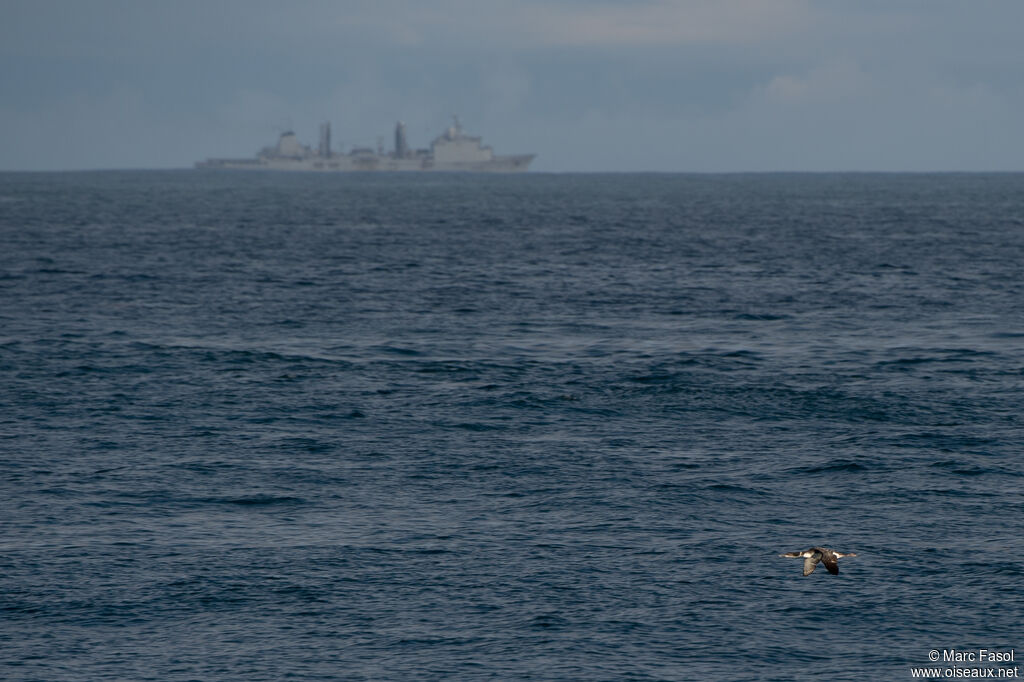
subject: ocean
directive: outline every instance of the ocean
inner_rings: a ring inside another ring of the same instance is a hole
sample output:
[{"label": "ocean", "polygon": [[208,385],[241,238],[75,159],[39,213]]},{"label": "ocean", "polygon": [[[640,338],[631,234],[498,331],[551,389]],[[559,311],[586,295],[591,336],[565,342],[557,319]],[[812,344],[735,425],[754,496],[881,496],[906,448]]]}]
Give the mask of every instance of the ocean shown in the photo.
[{"label": "ocean", "polygon": [[[0,173],[0,678],[9,680],[906,680],[977,668],[1014,669],[1024,650],[1024,174],[736,174],[333,175],[184,171]],[[801,560],[778,556],[817,544],[858,555],[803,577]]]}]

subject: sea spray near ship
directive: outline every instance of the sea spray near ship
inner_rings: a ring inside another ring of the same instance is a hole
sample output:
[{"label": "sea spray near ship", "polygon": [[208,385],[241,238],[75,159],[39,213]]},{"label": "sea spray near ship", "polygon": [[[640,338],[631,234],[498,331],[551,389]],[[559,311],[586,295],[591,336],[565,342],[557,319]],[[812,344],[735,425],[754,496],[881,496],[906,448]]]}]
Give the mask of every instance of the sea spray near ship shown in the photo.
[{"label": "sea spray near ship", "polygon": [[396,124],[394,150],[386,153],[380,144],[376,150],[369,148],[353,148],[348,153],[332,152],[330,122],[321,124],[319,144],[316,150],[301,143],[293,131],[283,132],[275,146],[263,148],[255,158],[244,159],[212,158],[195,164],[197,168],[214,169],[322,171],[331,172],[374,171],[450,171],[473,172],[525,172],[536,154],[496,155],[491,147],[483,145],[481,137],[465,134],[456,116],[452,126],[434,140],[429,149],[411,149],[408,144],[404,124],[400,122]]}]

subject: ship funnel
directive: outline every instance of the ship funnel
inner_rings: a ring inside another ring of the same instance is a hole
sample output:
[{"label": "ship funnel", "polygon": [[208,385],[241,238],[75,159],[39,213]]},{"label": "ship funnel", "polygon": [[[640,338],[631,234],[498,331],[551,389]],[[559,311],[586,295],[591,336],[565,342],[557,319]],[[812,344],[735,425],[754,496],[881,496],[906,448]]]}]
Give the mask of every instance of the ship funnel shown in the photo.
[{"label": "ship funnel", "polygon": [[329,158],[331,155],[331,133],[330,122],[325,122],[320,125],[320,133],[318,149],[318,155],[324,158]]},{"label": "ship funnel", "polygon": [[409,149],[406,137],[406,132],[404,123],[400,121],[396,124],[395,133],[394,153],[396,158],[407,158],[409,155]]}]

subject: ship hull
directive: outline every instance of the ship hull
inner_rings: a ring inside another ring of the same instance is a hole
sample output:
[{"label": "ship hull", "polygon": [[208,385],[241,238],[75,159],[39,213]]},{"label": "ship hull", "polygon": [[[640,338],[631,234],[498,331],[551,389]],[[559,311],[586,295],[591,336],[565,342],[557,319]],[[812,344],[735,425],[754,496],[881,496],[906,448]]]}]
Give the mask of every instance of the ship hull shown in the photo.
[{"label": "ship hull", "polygon": [[397,159],[385,156],[365,157],[353,157],[345,155],[323,158],[288,159],[272,158],[242,159],[211,159],[196,163],[195,167],[201,169],[271,171],[342,172],[461,172],[480,173],[484,172],[503,173],[526,172],[536,155],[532,154],[499,156],[487,161],[436,163],[428,159]]}]

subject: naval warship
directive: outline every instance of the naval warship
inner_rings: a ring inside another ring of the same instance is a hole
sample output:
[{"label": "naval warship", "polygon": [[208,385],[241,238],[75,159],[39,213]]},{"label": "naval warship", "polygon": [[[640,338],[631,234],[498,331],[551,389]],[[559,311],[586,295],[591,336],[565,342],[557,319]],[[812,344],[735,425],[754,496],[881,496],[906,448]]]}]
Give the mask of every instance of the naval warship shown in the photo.
[{"label": "naval warship", "polygon": [[525,172],[534,158],[534,154],[496,155],[491,147],[483,145],[480,137],[465,134],[456,116],[453,125],[432,141],[430,149],[413,149],[408,146],[404,124],[398,121],[394,135],[394,149],[387,153],[379,143],[377,148],[354,148],[346,153],[332,151],[330,123],[321,124],[319,144],[316,150],[301,143],[293,131],[282,132],[276,145],[262,149],[255,158],[238,159],[226,158],[213,158],[196,163],[197,168],[212,169],[279,170],[341,172],[364,171],[439,171],[484,172]]}]

